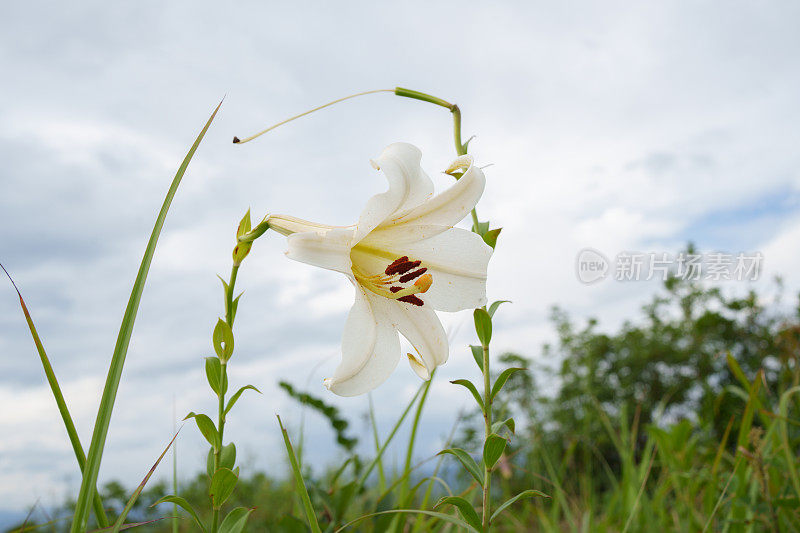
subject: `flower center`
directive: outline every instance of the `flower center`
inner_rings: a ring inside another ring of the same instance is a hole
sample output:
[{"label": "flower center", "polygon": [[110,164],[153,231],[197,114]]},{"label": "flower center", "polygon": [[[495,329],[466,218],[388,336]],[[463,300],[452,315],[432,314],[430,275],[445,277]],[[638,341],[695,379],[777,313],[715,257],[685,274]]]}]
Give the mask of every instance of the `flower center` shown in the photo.
[{"label": "flower center", "polygon": [[358,282],[373,293],[417,306],[421,306],[425,303],[416,295],[426,292],[432,284],[432,275],[427,273],[427,268],[422,266],[419,260],[414,261],[403,255],[387,265],[383,272],[379,274],[367,274],[354,263],[352,267],[353,274]]}]

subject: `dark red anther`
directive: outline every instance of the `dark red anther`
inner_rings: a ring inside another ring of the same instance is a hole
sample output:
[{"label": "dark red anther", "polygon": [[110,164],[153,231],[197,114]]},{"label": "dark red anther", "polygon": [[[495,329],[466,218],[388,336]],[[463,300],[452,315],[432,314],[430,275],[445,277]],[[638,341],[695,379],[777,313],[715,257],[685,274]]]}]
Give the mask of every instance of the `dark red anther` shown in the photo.
[{"label": "dark red anther", "polygon": [[423,267],[421,269],[411,272],[400,277],[399,282],[401,283],[405,283],[414,279],[420,276],[426,272],[427,268]]},{"label": "dark red anther", "polygon": [[391,275],[391,270],[395,267],[399,265],[408,261],[408,256],[404,256],[397,259],[389,265],[387,267],[385,271],[386,276],[387,275]]},{"label": "dark red anther", "polygon": [[400,292],[398,291],[402,290],[402,287],[392,286],[389,290],[393,293]]},{"label": "dark red anther", "polygon": [[398,298],[398,300],[403,302],[418,306],[423,306],[424,302],[415,295],[409,295]]}]

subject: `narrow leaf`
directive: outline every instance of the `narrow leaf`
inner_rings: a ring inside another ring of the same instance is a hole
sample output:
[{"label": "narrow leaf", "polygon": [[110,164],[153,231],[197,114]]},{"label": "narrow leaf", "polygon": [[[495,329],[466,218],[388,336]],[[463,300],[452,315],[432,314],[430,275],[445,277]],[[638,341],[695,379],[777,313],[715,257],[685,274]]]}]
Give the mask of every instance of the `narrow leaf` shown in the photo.
[{"label": "narrow leaf", "polygon": [[485,465],[491,469],[495,464],[502,454],[507,444],[507,440],[499,435],[493,433],[488,436],[484,444],[483,455]]},{"label": "narrow leaf", "polygon": [[280,417],[276,415],[280,426],[294,476],[297,491],[302,501],[307,520],[313,533],[321,533],[319,525],[304,482],[300,468],[287,432],[283,426]]},{"label": "narrow leaf", "polygon": [[508,419],[501,421],[496,422],[492,424],[492,433],[498,433],[504,426],[513,434],[515,434],[515,422],[513,418],[508,418]]},{"label": "narrow leaf", "polygon": [[456,517],[446,514],[432,511],[409,509],[394,509],[392,510],[382,511],[368,514],[357,518],[345,524],[341,527],[336,529],[334,533],[339,533],[360,522],[369,518],[385,515],[396,514],[415,514],[429,516],[448,523],[456,525],[460,528],[458,531],[464,530],[470,533],[480,533],[483,529],[477,529],[466,522]]},{"label": "narrow leaf", "polygon": [[499,506],[492,515],[491,518],[492,521],[499,516],[502,511],[503,511],[518,500],[524,498],[528,498],[538,496],[546,498],[550,498],[550,496],[540,491],[532,489],[528,489],[514,496]]},{"label": "narrow leaf", "polygon": [[219,449],[221,444],[219,434],[215,425],[207,415],[190,412],[184,419],[194,418],[198,428],[201,433],[212,446],[215,449]]},{"label": "narrow leaf", "polygon": [[479,308],[474,310],[474,318],[475,328],[479,339],[483,346],[488,346],[491,340],[492,334],[492,322],[490,317],[486,310]]},{"label": "narrow leaf", "polygon": [[193,508],[189,502],[180,496],[168,495],[163,497],[150,506],[153,507],[162,503],[172,503],[177,505],[184,509],[194,520],[202,532],[206,532],[206,529]]},{"label": "narrow leaf", "polygon": [[483,235],[483,239],[485,243],[493,248],[495,248],[497,240],[502,228],[497,228],[485,232]]},{"label": "narrow leaf", "polygon": [[489,316],[493,318],[495,313],[501,304],[506,303],[511,303],[511,301],[505,300],[500,300],[494,302],[489,306],[488,311]]},{"label": "narrow leaf", "polygon": [[205,369],[208,383],[215,394],[220,395],[221,393],[220,385],[222,372],[219,358],[215,357],[205,357]]},{"label": "narrow leaf", "polygon": [[455,456],[465,468],[482,487],[483,485],[483,473],[473,458],[465,451],[459,448],[450,448],[441,451],[436,455],[449,454]]},{"label": "narrow leaf", "polygon": [[176,173],[157,218],[147,246],[123,317],[100,404],[87,457],[87,462],[76,504],[70,533],[84,533],[88,526],[89,510],[94,493],[114,405],[135,320],[147,277],[160,233],[165,221],[167,213],[183,176],[192,158],[222,103],[220,102],[200,132]]},{"label": "narrow leaf", "polygon": [[460,497],[450,496],[441,498],[433,507],[434,510],[443,505],[452,505],[456,507],[465,521],[475,528],[479,530],[482,528],[481,520],[470,502]]},{"label": "narrow leaf", "polygon": [[117,533],[120,531],[125,519],[152,475],[159,464],[176,439],[180,430],[178,430],[151,468],[145,476],[140,484],[134,492],[119,515],[111,529],[112,533]]},{"label": "narrow leaf", "polygon": [[[13,279],[1,263],[0,267],[5,272],[18,295],[21,307],[39,355],[46,377],[60,414],[80,470],[84,472],[86,460],[85,454],[72,418],[70,414],[53,369],[20,291]],[[93,507],[98,524],[102,528],[108,527],[109,523],[99,492],[95,489],[92,501]]]},{"label": "narrow leaf", "polygon": [[500,391],[507,381],[512,374],[518,371],[522,371],[526,370],[525,368],[513,367],[505,370],[500,374],[492,388],[491,393],[491,398],[494,399]]},{"label": "narrow leaf", "polygon": [[471,352],[474,359],[479,368],[483,373],[483,350],[482,346],[470,345]]},{"label": "narrow leaf", "polygon": [[452,384],[462,385],[470,391],[478,404],[482,412],[484,411],[484,403],[479,392],[475,386],[472,382],[466,379],[460,379],[451,381]]},{"label": "narrow leaf", "polygon": [[253,512],[254,508],[237,507],[230,512],[225,518],[221,524],[218,531],[220,533],[241,533],[245,527],[250,514]]},{"label": "narrow leaf", "polygon": [[214,509],[219,509],[233,492],[238,480],[238,476],[230,468],[219,468],[214,474],[211,480],[209,491],[212,501],[212,505]]},{"label": "narrow leaf", "polygon": [[261,394],[259,389],[252,385],[247,385],[242,387],[230,398],[224,411],[224,414],[227,414],[229,412],[245,390],[253,390]]}]

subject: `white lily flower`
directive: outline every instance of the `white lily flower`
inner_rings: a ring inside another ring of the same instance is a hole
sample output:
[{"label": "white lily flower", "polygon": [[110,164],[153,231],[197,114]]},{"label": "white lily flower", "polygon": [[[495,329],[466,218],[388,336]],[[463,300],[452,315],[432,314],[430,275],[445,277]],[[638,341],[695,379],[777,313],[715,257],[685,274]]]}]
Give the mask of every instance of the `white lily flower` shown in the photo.
[{"label": "white lily flower", "polygon": [[270,228],[288,236],[288,258],[344,273],[355,285],[355,300],[346,322],[342,342],[342,361],[332,377],[323,381],[330,391],[342,396],[354,396],[368,392],[385,381],[397,365],[401,354],[398,331],[412,344],[418,354],[407,354],[412,368],[422,379],[429,379],[432,371],[448,359],[449,347],[445,332],[435,310],[450,312],[483,306],[486,302],[485,289],[488,262],[493,250],[476,234],[454,226],[474,208],[484,189],[485,177],[468,156],[459,157],[448,170],[464,169],[464,175],[445,191],[433,197],[433,183],[420,166],[421,151],[410,144],[394,143],[371,163],[384,173],[389,183],[389,190],[371,197],[355,226],[337,227],[314,223],[283,215],[271,215],[267,219]]}]

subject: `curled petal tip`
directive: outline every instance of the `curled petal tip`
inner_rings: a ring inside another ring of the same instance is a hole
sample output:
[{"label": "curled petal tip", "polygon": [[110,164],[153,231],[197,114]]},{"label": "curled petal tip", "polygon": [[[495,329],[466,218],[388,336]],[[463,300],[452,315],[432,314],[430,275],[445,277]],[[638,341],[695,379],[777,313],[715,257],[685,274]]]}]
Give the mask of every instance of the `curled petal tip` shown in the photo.
[{"label": "curled petal tip", "polygon": [[332,385],[333,387],[333,382],[332,378],[327,378],[323,379],[323,385],[327,388],[325,389],[331,390]]},{"label": "curled petal tip", "polygon": [[372,167],[376,170],[380,170],[380,166],[379,165],[374,159],[370,159],[370,163]]},{"label": "curled petal tip", "polygon": [[459,171],[464,171],[472,165],[473,161],[473,157],[467,154],[457,157],[447,168],[444,172],[449,175]]}]

